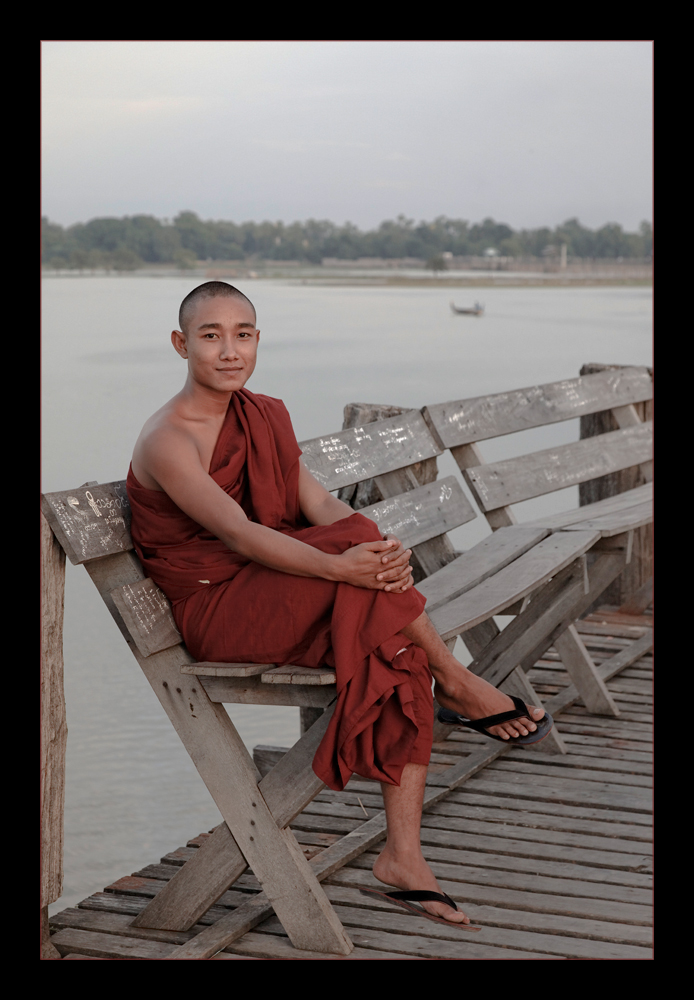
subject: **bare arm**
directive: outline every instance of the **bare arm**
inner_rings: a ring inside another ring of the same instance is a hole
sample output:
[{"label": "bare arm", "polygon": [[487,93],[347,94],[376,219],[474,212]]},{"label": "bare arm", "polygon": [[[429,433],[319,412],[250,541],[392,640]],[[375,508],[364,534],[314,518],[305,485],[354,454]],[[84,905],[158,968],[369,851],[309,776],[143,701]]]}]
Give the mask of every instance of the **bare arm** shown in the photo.
[{"label": "bare arm", "polygon": [[[403,575],[402,566],[385,568],[381,562],[382,554],[395,551],[399,543],[381,541],[355,546],[341,555],[332,555],[262,525],[249,521],[241,507],[218,486],[202,466],[198,449],[192,437],[183,430],[170,424],[159,428],[138,444],[138,460],[146,469],[149,475],[180,509],[235,551],[258,563],[289,574],[345,582],[369,589],[397,589],[404,589],[400,581]],[[322,496],[314,514],[322,519],[313,523],[329,524],[352,513],[351,509],[328,494],[329,504]],[[312,510],[319,494],[313,492],[307,506]],[[305,471],[319,491],[324,489]]]},{"label": "bare arm", "polygon": [[[354,513],[353,509],[328,492],[312,475],[302,461],[300,469],[299,492],[300,505],[303,514],[312,525],[331,524]],[[389,551],[385,551],[380,557],[382,565],[376,578],[385,582],[385,589],[401,592],[413,585],[409,561],[411,550],[405,550],[395,535],[385,535],[386,540],[394,541],[396,545]]]}]

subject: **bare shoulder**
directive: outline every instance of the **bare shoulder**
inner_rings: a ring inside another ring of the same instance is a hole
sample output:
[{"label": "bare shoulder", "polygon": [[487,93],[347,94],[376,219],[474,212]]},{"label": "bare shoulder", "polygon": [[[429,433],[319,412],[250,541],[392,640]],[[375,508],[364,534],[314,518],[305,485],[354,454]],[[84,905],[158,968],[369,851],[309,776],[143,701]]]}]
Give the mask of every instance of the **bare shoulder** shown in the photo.
[{"label": "bare shoulder", "polygon": [[180,469],[180,474],[190,474],[198,465],[203,473],[197,441],[187,421],[181,419],[172,399],[146,421],[136,443],[133,453],[132,464],[133,473],[142,486],[149,489],[167,491],[161,480],[168,479]]}]

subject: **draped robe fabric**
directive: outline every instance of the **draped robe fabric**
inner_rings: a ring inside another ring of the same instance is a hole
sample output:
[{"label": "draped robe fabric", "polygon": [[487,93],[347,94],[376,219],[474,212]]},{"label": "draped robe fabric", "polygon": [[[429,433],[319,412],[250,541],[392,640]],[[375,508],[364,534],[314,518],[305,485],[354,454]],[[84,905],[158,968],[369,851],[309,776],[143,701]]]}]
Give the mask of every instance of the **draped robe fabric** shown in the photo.
[{"label": "draped robe fabric", "polygon": [[[431,749],[433,714],[431,677],[425,653],[399,632],[422,613],[425,600],[413,587],[402,595],[319,579],[294,576],[260,565],[233,551],[180,510],[164,492],[142,488],[130,469],[126,483],[132,510],[132,537],[145,571],[171,600],[175,621],[191,654],[201,661],[276,663],[335,667],[338,697],[335,712],[314,759],[313,770],[330,787],[340,791],[353,774],[398,785],[406,763],[428,764]],[[353,545],[381,539],[375,523],[356,513],[328,526],[309,526],[299,507],[299,447],[282,401],[243,390],[234,393],[214,450],[209,473],[213,480],[242,507],[249,519],[337,555]]]}]

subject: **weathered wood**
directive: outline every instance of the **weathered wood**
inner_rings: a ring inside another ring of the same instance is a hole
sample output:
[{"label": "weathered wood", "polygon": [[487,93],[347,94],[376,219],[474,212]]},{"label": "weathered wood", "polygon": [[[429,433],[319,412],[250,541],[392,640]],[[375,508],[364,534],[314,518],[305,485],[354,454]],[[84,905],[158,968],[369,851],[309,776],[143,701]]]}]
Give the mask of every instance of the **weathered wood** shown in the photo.
[{"label": "weathered wood", "polygon": [[473,519],[477,516],[456,479],[451,476],[431,484],[416,488],[407,493],[400,494],[359,510],[360,513],[376,522],[382,534],[391,533],[397,536],[405,547],[413,547],[445,533]]},{"label": "weathered wood", "polygon": [[590,712],[600,715],[619,716],[619,711],[605,683],[600,676],[590,655],[574,626],[570,625],[566,631],[555,639],[554,645],[573,683],[581,694],[583,702]]},{"label": "weathered wood", "polygon": [[[348,403],[344,408],[342,431],[365,424],[408,413],[410,408],[387,404],[356,403]],[[360,510],[381,500],[382,495],[372,478],[342,489],[338,493],[339,498],[356,510]],[[436,482],[438,475],[437,458],[433,457],[417,463],[410,468],[418,486]]]},{"label": "weathered wood", "polygon": [[653,578],[651,577],[646,582],[627,598],[626,602],[621,605],[619,612],[623,614],[627,614],[631,615],[642,614],[645,610],[653,601]]},{"label": "weathered wood", "polygon": [[[389,471],[382,470],[372,478],[361,482],[355,487],[340,490],[338,496],[357,510],[363,511],[365,507],[373,508],[378,500],[392,500],[403,494],[411,493],[420,487],[435,482],[437,478],[437,466],[436,457],[431,457],[402,468]],[[455,551],[446,535],[430,537],[408,541],[401,539],[405,545],[412,548],[411,565],[416,584],[455,558]],[[376,404],[351,403],[345,406],[343,430],[373,423],[392,414],[408,415],[412,412],[401,408]],[[446,498],[448,490],[442,485],[446,507],[452,500],[459,513],[452,516],[461,516],[460,524],[476,515],[463,495],[455,493]],[[396,529],[393,534],[400,535]]]},{"label": "weathered wood", "polygon": [[[65,572],[65,553],[55,538],[46,518],[41,514],[41,587],[42,585],[40,703],[41,718],[40,763],[40,821],[41,855],[40,905],[43,911],[47,905],[60,897],[63,883],[63,859],[65,764],[67,729],[63,679],[63,619]],[[51,950],[48,946],[46,957],[51,957]]]},{"label": "weathered wood", "polygon": [[[551,611],[547,611],[548,620],[560,619],[555,628],[547,634],[547,628],[544,638],[529,652],[521,657],[520,666],[524,669],[529,669],[532,664],[539,660],[553,642],[593,604],[610,584],[623,570],[626,564],[626,553],[622,550],[598,555],[591,564],[588,576],[588,586],[583,585],[583,591],[574,583],[571,593],[567,592],[554,606]],[[512,629],[517,626],[518,618],[508,626]],[[513,630],[507,639],[512,640]],[[524,646],[531,644],[526,641]]]},{"label": "weathered wood", "polygon": [[[334,687],[330,684],[291,683],[273,684],[263,684],[262,679],[263,675],[255,677],[214,676],[210,677],[202,675],[199,680],[211,701],[217,703],[295,706],[300,707],[324,708],[334,699]],[[316,672],[320,673],[321,668],[316,668]]]},{"label": "weathered wood", "polygon": [[[599,536],[595,533],[566,532],[552,535],[493,576],[449,603],[433,611],[430,617],[442,637],[447,638],[456,635],[496,614],[500,613],[512,603],[541,587],[551,577],[556,577],[564,567],[575,562],[578,557],[590,547]],[[501,634],[506,634],[513,623]]]},{"label": "weathered wood", "polygon": [[531,602],[525,611],[511,622],[486,650],[470,664],[469,669],[483,676],[491,683],[498,685],[517,664],[524,670],[529,669],[580,614],[600,586],[606,586],[621,570],[626,563],[622,554],[604,554],[591,568],[589,588],[585,587],[583,568],[579,560],[557,574]]},{"label": "weathered wood", "polygon": [[411,410],[399,416],[352,428],[333,434],[300,443],[305,463],[313,475],[326,489],[333,491],[382,474],[409,466],[440,454],[419,411]]},{"label": "weathered wood", "polygon": [[42,511],[72,564],[80,564],[89,560],[133,549],[130,533],[131,512],[124,481],[106,484],[92,484],[72,490],[43,495],[41,499]]},{"label": "weathered wood", "polygon": [[[468,901],[483,902],[494,902],[521,910],[542,912],[550,915],[561,914],[599,918],[604,920],[628,922],[633,925],[649,926],[652,915],[650,895],[642,890],[627,890],[631,892],[642,892],[644,903],[623,902],[610,899],[590,898],[596,890],[595,884],[587,882],[576,884],[574,881],[506,871],[492,872],[488,869],[475,868],[471,865],[447,865],[435,862],[434,867],[439,881],[444,882],[450,873],[451,882],[465,880],[465,906]],[[353,867],[340,870],[331,877],[330,886],[352,886],[356,884],[370,887],[370,875]],[[331,899],[334,894],[327,888]]]},{"label": "weathered wood", "polygon": [[[606,660],[596,668],[597,675],[605,682],[635,662],[653,647],[653,632],[649,629],[642,637],[638,639],[630,646]],[[545,707],[553,715],[565,710],[580,699],[576,686],[572,684],[548,700]]]},{"label": "weathered wood", "polygon": [[[602,599],[604,603],[620,605],[653,575],[653,537],[650,527],[643,527],[637,531],[633,558],[623,574],[609,588]],[[579,486],[579,501],[582,506],[630,491],[643,483],[646,478],[642,469],[635,467],[615,472]],[[580,423],[580,438],[588,438],[615,430],[620,426],[611,406],[595,414],[582,416]],[[591,376],[595,373],[612,372],[620,373],[626,370],[620,366],[590,363],[581,367],[581,374]],[[635,403],[636,414],[641,421],[652,420],[652,402],[649,400]]]},{"label": "weathered wood", "polygon": [[[183,646],[176,646],[144,658],[133,644],[133,652],[152,687],[214,799],[241,852],[266,887],[273,905],[295,946],[346,954],[352,946],[290,832],[279,829],[257,787],[253,762],[226,712],[210,701],[199,678],[181,673],[181,666],[192,659]],[[129,632],[112,598],[113,582],[132,583],[133,579],[117,580],[119,576],[142,576],[140,565],[129,553],[89,562],[87,568],[120,627]],[[232,683],[235,679],[210,678],[212,682]],[[250,678],[240,683],[250,683],[257,678]]]},{"label": "weathered wood", "polygon": [[465,478],[482,510],[489,511],[584,482],[609,473],[634,466],[650,459],[652,443],[652,426],[650,422],[637,426],[522,456],[465,470]]},{"label": "weathered wood", "polygon": [[427,599],[427,613],[459,596],[493,576],[538,544],[547,534],[547,529],[523,526],[515,526],[501,529],[479,543],[430,577],[418,584],[418,589]]},{"label": "weathered wood", "polygon": [[604,539],[629,531],[633,532],[638,529],[651,524],[653,517],[652,503],[650,501],[636,506],[631,506],[623,512],[616,511],[600,516],[586,517],[579,520],[574,524],[566,526],[565,530],[598,530]]},{"label": "weathered wood", "polygon": [[335,685],[336,679],[335,670],[326,667],[316,668],[293,665],[284,665],[267,670],[262,674],[261,683],[271,685],[289,685],[318,686]]},{"label": "weathered wood", "polygon": [[169,601],[161,590],[150,578],[114,589],[111,595],[140,653],[145,657],[181,643],[182,637],[176,626]]},{"label": "weathered wood", "polygon": [[181,668],[182,672],[198,676],[213,677],[236,677],[240,678],[255,677],[278,665],[275,664],[242,663],[233,664],[201,661],[185,665]]},{"label": "weathered wood", "polygon": [[645,484],[632,490],[573,510],[550,514],[526,523],[526,525],[543,526],[553,531],[562,530],[568,527],[581,524],[585,521],[598,519],[605,515],[617,513],[623,516],[628,515],[631,510],[652,502],[652,484]]},{"label": "weathered wood", "polygon": [[[192,926],[242,873],[246,867],[246,861],[236,844],[227,826],[224,822],[200,846],[193,857],[155,898],[134,922],[139,926],[184,930]],[[258,785],[276,824],[283,829],[324,786],[312,770],[313,757],[332,716],[333,708],[328,708],[310,729],[278,762],[271,772],[265,775]]]},{"label": "weathered wood", "polygon": [[602,372],[598,374],[481,397],[428,406],[423,412],[429,426],[434,429],[443,447],[449,448],[573,418],[618,406],[650,399],[652,395],[652,383],[647,368],[622,368]]}]

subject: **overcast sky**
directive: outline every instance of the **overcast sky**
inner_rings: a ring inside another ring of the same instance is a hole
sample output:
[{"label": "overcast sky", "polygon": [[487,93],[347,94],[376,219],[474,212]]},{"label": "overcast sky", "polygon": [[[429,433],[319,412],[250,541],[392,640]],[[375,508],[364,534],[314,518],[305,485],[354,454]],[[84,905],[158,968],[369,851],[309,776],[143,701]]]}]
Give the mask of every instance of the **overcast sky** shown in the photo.
[{"label": "overcast sky", "polygon": [[517,228],[554,226],[573,216],[591,228],[613,221],[632,231],[652,215],[652,43],[647,41],[471,42],[420,42],[48,41],[43,43],[43,214],[63,226],[95,217],[145,213],[168,219],[187,208],[205,218],[241,221],[326,219],[370,228],[401,213],[418,221],[442,215],[477,222],[488,216]]}]

